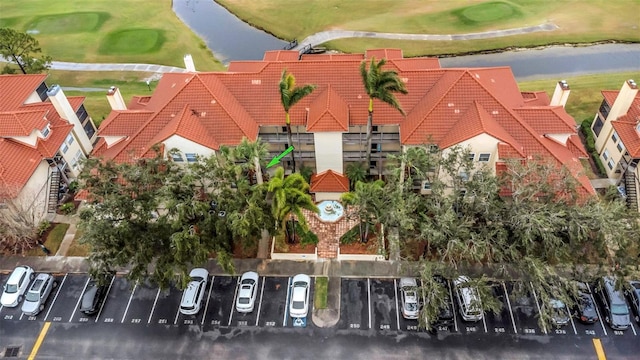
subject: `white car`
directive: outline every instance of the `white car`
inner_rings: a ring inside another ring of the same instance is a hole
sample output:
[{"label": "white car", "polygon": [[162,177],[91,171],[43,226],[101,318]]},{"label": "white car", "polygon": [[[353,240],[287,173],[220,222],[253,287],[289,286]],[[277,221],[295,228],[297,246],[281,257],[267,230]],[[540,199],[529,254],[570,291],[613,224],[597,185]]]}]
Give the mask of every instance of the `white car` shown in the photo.
[{"label": "white car", "polygon": [[258,273],[249,271],[251,272],[246,272],[241,276],[238,295],[236,302],[236,308],[238,312],[243,313],[249,313],[253,311],[256,297],[257,293]]},{"label": "white car", "polygon": [[402,316],[406,319],[418,319],[419,313],[419,298],[417,288],[417,282],[415,278],[404,277],[400,279],[399,285],[400,289],[400,294],[402,306]]},{"label": "white car", "polygon": [[45,273],[39,273],[36,277],[26,294],[25,299],[21,308],[22,312],[26,315],[30,316],[34,316],[44,309],[47,300],[52,290],[57,285],[52,275]]},{"label": "white car", "polygon": [[308,315],[310,288],[310,279],[309,275],[300,274],[293,276],[290,305],[289,310],[290,316],[294,318],[303,318]]},{"label": "white car", "polygon": [[468,321],[473,322],[483,320],[483,314],[482,305],[478,289],[469,284],[470,280],[467,276],[461,276],[454,280],[455,295],[458,301],[458,305],[459,311],[464,321]]},{"label": "white car", "polygon": [[179,310],[181,314],[189,315],[193,315],[198,313],[200,309],[202,300],[205,293],[209,275],[206,269],[200,268],[196,268],[190,271],[190,282],[183,292]]},{"label": "white car", "polygon": [[0,299],[0,304],[4,307],[16,307],[22,300],[31,280],[35,277],[33,269],[28,266],[18,266],[13,271],[6,282],[3,287],[3,292]]}]

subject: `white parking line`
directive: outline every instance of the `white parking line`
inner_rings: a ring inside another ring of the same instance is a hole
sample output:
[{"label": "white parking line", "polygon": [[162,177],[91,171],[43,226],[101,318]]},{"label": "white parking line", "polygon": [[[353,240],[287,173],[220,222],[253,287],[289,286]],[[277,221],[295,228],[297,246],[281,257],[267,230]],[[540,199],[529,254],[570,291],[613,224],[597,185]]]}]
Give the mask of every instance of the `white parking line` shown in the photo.
[{"label": "white parking line", "polygon": [[397,282],[395,278],[394,279],[394,283],[396,306],[396,314],[397,326],[397,330],[400,330],[400,325],[399,316],[400,318],[399,309],[399,304],[398,299],[399,295],[398,291]]},{"label": "white parking line", "polygon": [[157,294],[154,301],[150,315],[148,321],[148,323],[149,325],[151,320],[159,297],[160,292],[160,288],[158,288]]},{"label": "white parking line", "polygon": [[[530,282],[531,289],[534,296],[534,299],[536,303],[536,305],[538,309],[538,313],[541,314],[541,309],[537,299],[537,296],[534,288],[533,287],[532,282]],[[544,334],[548,334],[547,333],[546,327],[544,323],[542,323],[543,331]]]},{"label": "white parking line", "polygon": [[22,319],[24,315],[24,312],[21,312],[21,314],[19,320],[23,320]]},{"label": "white parking line", "polygon": [[265,278],[263,275],[262,280],[261,292],[260,296],[258,309],[256,321],[255,326],[258,326],[259,324],[259,320],[260,316],[261,306],[263,297],[265,282]]},{"label": "white parking line", "polygon": [[[56,295],[54,296],[53,300],[49,306],[49,308],[47,312],[43,321],[46,321],[47,318],[57,298],[66,279],[68,274],[65,274],[65,275],[61,283],[59,285],[58,283]],[[1,306],[0,308],[1,310]]]},{"label": "white parking line", "polygon": [[131,301],[133,297],[138,284],[136,281],[136,284],[135,284],[129,299],[122,318],[121,323],[123,323],[129,308]]},{"label": "white parking line", "polygon": [[594,305],[594,307],[598,316],[598,319],[600,323],[602,328],[605,335],[609,335],[607,333],[607,331],[602,320],[601,314],[599,313],[598,306],[595,301],[592,290],[591,289],[589,284],[588,283],[584,283],[586,284],[591,297],[591,299]]},{"label": "white parking line", "polygon": [[637,333],[633,324],[633,322],[630,322],[630,325],[632,330],[634,334],[634,336],[637,336]]},{"label": "white parking line", "polygon": [[201,325],[205,324],[204,323],[208,307],[210,300],[210,296],[212,291],[214,279],[215,279],[215,276],[212,276],[211,279],[210,288],[209,292],[205,306],[204,312],[202,318]]},{"label": "white parking line", "polygon": [[368,326],[370,330],[372,328],[371,321],[372,317],[371,312],[371,299],[370,288],[371,290],[370,280],[371,279],[367,278],[367,285],[368,303],[368,313],[369,317]]},{"label": "white parking line", "polygon": [[232,303],[232,310],[231,308],[228,324],[229,327],[231,324],[232,319],[234,311],[234,306],[233,306],[235,303],[237,295],[240,282],[240,278],[238,277],[236,286]]},{"label": "white parking line", "polygon": [[287,293],[286,302],[284,306],[285,306],[284,316],[283,323],[283,327],[285,327],[287,326],[287,322],[289,303],[289,299],[291,288],[291,282],[292,278],[290,276],[288,280]]},{"label": "white parking line", "polygon": [[502,284],[509,311],[513,328],[516,335],[518,333],[517,330],[514,317],[511,306],[508,292],[507,291],[506,286],[504,282],[502,282]]},{"label": "white parking line", "polygon": [[451,284],[449,280],[447,280],[447,283],[450,296],[450,301],[452,306],[454,321],[454,326],[455,332],[458,332],[457,318],[456,314],[455,303],[452,292]]},{"label": "white parking line", "polygon": [[80,295],[73,312],[69,320],[70,323],[78,307],[83,295],[87,287],[90,280],[90,277],[89,277],[86,282],[84,287]]},{"label": "white parking line", "polygon": [[98,322],[98,320],[100,316],[104,306],[107,298],[116,276],[114,275],[112,278],[111,282],[107,290],[107,292],[104,296],[103,300],[98,313],[96,317],[95,322]]},{"label": "white parking line", "polygon": [[[420,290],[422,297],[422,302],[423,306],[426,305],[425,291],[424,291],[423,287],[423,283],[421,279],[419,279],[420,286]],[[429,324],[428,318],[429,317],[425,315],[425,323]]]},{"label": "white parking line", "polygon": [[485,319],[486,317],[484,311],[483,311],[482,315],[482,319],[485,332],[486,333],[488,332],[487,327],[486,321]]},{"label": "white parking line", "polygon": [[566,310],[572,325],[574,332],[575,335],[577,335],[577,332],[576,327],[574,322],[573,317],[570,312],[567,306],[565,304],[565,308]]},{"label": "white parking line", "polygon": [[177,310],[176,315],[174,319],[174,325],[178,324],[177,323],[177,320],[179,316],[180,312],[180,305],[179,305]]}]

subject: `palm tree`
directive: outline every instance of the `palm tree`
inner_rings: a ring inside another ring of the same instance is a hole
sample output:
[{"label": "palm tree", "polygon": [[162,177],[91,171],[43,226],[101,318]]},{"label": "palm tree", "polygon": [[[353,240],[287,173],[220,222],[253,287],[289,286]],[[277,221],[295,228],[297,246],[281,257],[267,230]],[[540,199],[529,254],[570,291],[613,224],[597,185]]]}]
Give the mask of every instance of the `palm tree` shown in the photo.
[{"label": "palm tree", "polygon": [[370,225],[379,219],[385,198],[384,193],[384,182],[381,180],[377,180],[369,183],[361,182],[357,182],[355,186],[355,190],[351,192],[345,193],[341,196],[341,200],[347,207],[352,206],[357,209],[357,215],[360,220],[359,226],[361,242],[366,243],[368,239]]},{"label": "palm tree", "polygon": [[[287,74],[286,68],[284,69],[279,84],[279,89],[281,98],[281,102],[286,114],[286,120],[287,134],[289,146],[293,145],[292,135],[289,112],[290,108],[302,99],[313,92],[317,85],[308,84],[301,87],[296,87],[295,77],[291,74]],[[292,172],[296,171],[294,151],[291,152],[292,166]]]},{"label": "palm tree", "polygon": [[257,185],[263,184],[263,177],[261,160],[267,157],[268,153],[266,144],[262,142],[260,138],[257,138],[255,142],[250,142],[247,138],[243,138],[240,144],[235,149],[235,154],[238,159],[246,159],[248,165],[246,168],[249,172],[250,178],[252,171],[256,176]]},{"label": "palm tree", "polygon": [[405,115],[404,111],[393,93],[399,92],[403,94],[408,94],[404,84],[400,79],[396,71],[383,71],[381,68],[386,62],[385,58],[376,63],[375,58],[372,58],[369,68],[367,70],[366,61],[362,61],[360,65],[360,71],[365,89],[369,98],[367,129],[367,139],[366,158],[367,174],[370,174],[371,147],[372,139],[373,105],[373,98],[378,99],[398,110],[403,115]]},{"label": "palm tree", "polygon": [[290,243],[295,237],[295,223],[291,215],[295,214],[303,230],[308,231],[307,223],[301,209],[306,209],[313,212],[318,213],[319,211],[308,192],[310,186],[298,172],[285,177],[283,167],[278,167],[273,177],[269,180],[267,189],[272,199],[272,213],[276,221],[276,225],[282,228],[286,226],[286,222],[289,218],[292,230],[289,237]]},{"label": "palm tree", "polygon": [[351,163],[346,166],[345,174],[349,180],[350,190],[353,191],[357,182],[361,181],[365,181],[367,173],[365,166],[362,162]]}]

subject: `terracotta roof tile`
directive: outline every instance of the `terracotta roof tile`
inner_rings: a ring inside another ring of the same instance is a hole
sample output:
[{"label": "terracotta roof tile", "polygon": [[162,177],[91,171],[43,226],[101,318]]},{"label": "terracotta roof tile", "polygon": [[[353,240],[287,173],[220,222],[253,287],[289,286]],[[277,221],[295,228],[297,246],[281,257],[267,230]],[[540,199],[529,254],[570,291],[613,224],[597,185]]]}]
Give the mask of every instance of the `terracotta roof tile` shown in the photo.
[{"label": "terracotta roof tile", "polygon": [[264,61],[297,61],[299,58],[299,52],[296,50],[275,50],[271,51],[266,51],[263,58]]},{"label": "terracotta roof tile", "polygon": [[23,136],[27,136],[37,129],[38,130],[43,130],[49,121],[45,117],[48,111],[42,110],[34,110],[31,111],[0,112],[0,136],[4,137]]},{"label": "terracotta roof tile", "polygon": [[534,92],[521,92],[524,101],[527,106],[547,106],[551,103],[548,94],[544,91],[536,91]]},{"label": "terracotta roof tile", "polygon": [[349,182],[347,177],[343,175],[332,170],[327,170],[318,174],[313,174],[311,178],[310,191],[311,193],[328,192],[349,192]]},{"label": "terracotta roof tile", "polygon": [[557,134],[576,133],[577,125],[574,119],[568,114],[566,112],[562,106],[545,106],[541,107],[535,106],[530,107],[514,109],[517,114],[540,134]]},{"label": "terracotta roof tile", "polygon": [[363,54],[303,54],[301,60],[302,61],[361,61],[365,58]]},{"label": "terracotta roof tile", "polygon": [[348,120],[349,118],[349,113],[347,104],[333,88],[329,85],[324,91],[315,90],[321,92],[310,105],[309,115],[307,123],[307,132],[348,132],[349,128]]},{"label": "terracotta roof tile", "polygon": [[43,83],[48,76],[45,74],[29,74],[27,75],[0,75],[0,111],[12,111],[23,105],[25,100],[37,89],[39,85]]},{"label": "terracotta roof tile", "polygon": [[98,136],[126,136],[134,132],[142,126],[154,112],[146,111],[114,110],[109,115],[100,125],[98,132]]},{"label": "terracotta roof tile", "polygon": [[403,53],[401,49],[390,49],[370,49],[365,52],[365,58],[370,59],[374,57],[378,60],[384,58],[388,60],[399,59],[403,59]]},{"label": "terracotta roof tile", "polygon": [[625,121],[612,121],[613,127],[619,136],[626,149],[631,157],[636,158],[640,158],[640,133],[636,130],[637,122]]}]

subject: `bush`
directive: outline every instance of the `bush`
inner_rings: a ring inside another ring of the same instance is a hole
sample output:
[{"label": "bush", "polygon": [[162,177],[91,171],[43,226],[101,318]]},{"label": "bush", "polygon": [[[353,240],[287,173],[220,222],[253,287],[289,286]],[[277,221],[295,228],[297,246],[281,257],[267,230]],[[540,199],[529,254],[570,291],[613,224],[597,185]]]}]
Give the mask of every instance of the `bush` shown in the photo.
[{"label": "bush", "polygon": [[593,132],[591,129],[593,119],[585,119],[580,126],[581,130],[585,137],[586,141],[586,150],[591,156],[596,166],[600,176],[604,176],[606,173],[606,171],[595,148],[595,140]]},{"label": "bush", "polygon": [[38,226],[37,233],[40,238],[49,228],[50,228],[51,224],[48,220],[43,220]]},{"label": "bush", "polygon": [[360,241],[360,234],[359,225],[356,225],[351,229],[344,234],[340,239],[340,244],[342,244],[346,245],[354,243],[358,241]]},{"label": "bush", "polygon": [[75,205],[71,202],[70,202],[60,205],[59,210],[63,213],[68,215],[73,213],[75,210]]},{"label": "bush", "polygon": [[79,183],[77,181],[73,181],[69,184],[68,188],[72,193],[76,193],[79,188]]}]

